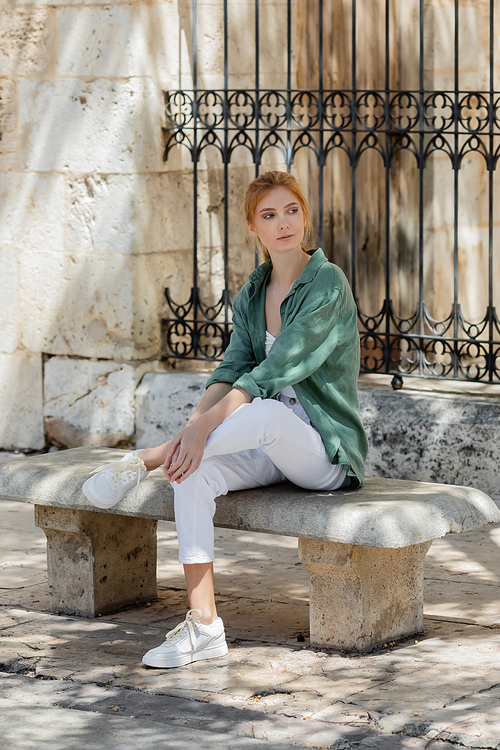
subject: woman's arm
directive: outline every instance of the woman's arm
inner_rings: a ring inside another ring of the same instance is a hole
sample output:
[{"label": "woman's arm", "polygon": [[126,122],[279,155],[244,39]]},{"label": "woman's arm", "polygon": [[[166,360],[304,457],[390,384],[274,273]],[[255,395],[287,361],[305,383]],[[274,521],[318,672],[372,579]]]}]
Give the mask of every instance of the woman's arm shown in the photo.
[{"label": "woman's arm", "polygon": [[208,437],[213,430],[217,427],[240,406],[252,402],[252,398],[244,389],[233,389],[230,383],[215,383],[208,388],[199,405],[185,427],[170,442],[163,468],[164,474],[169,481],[180,483],[198,468],[202,459]]},{"label": "woman's arm", "polygon": [[208,387],[196,409],[188,420],[185,426],[193,424],[204,414],[223,399],[232,389],[232,383],[226,382],[217,382]]}]

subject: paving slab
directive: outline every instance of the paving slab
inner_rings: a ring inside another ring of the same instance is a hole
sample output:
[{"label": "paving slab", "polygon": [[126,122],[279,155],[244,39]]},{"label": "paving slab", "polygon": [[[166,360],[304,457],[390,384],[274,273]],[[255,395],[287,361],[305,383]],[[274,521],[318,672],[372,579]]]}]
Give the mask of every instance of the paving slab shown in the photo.
[{"label": "paving slab", "polygon": [[[12,674],[0,674],[0,709],[5,705],[3,701],[31,703],[44,708],[56,707],[104,714],[111,717],[115,715],[142,720],[215,733],[224,733],[231,737],[248,737],[268,741],[309,743],[318,747],[328,746],[344,735],[361,737],[358,727],[341,728],[334,725],[348,723],[340,711],[348,708],[342,703],[337,717],[344,719],[338,722],[304,721],[261,711],[250,710],[243,712],[236,707],[163,695],[136,692],[116,687],[108,688],[96,685],[54,680],[43,681]],[[363,723],[368,724],[367,717]]]},{"label": "paving slab", "polygon": [[230,736],[226,733],[210,732],[168,723],[168,733],[163,723],[79,711],[69,711],[59,708],[40,706],[3,699],[0,705],[0,728],[3,750],[38,750],[45,747],[55,750],[81,750],[82,746],[89,750],[101,750],[105,747],[109,750],[134,750],[147,744],[162,750],[192,750],[193,745],[203,750],[213,750],[214,746],[230,750],[258,750],[262,748],[269,750],[281,750],[293,747],[293,743],[276,743],[250,736]]}]

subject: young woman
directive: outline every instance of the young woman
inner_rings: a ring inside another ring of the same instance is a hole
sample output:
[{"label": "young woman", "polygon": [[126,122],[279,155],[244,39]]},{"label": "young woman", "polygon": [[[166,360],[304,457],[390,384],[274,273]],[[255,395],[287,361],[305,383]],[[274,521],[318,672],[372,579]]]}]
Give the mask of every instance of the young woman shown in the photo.
[{"label": "young woman", "polygon": [[130,453],[120,461],[98,469],[82,488],[90,502],[100,507],[113,507],[127,490],[160,465],[174,489],[176,524],[179,542],[179,561],[183,564],[191,610],[184,621],[168,634],[165,642],[145,655],[142,663],[156,667],[174,667],[228,653],[223,624],[216,610],[213,579],[215,498],[229,491],[272,484],[287,479],[302,487],[320,491],[359,486],[363,482],[367,443],[359,415],[357,388],[359,365],[359,340],[356,307],[347,281],[341,270],[327,260],[321,249],[311,250],[312,224],[307,202],[294,176],[274,170],[257,177],[245,190],[244,214],[249,234],[256,239],[265,261],[253,272],[233,303],[233,333],[223,361],[207,381],[206,393],[184,429],[162,446]]}]

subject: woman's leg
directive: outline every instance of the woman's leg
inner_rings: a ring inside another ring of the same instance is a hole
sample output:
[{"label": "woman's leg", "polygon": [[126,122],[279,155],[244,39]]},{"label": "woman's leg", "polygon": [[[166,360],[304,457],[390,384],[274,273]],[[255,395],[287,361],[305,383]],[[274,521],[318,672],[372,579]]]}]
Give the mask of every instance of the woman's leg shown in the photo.
[{"label": "woman's leg", "polygon": [[176,525],[179,543],[179,560],[184,566],[188,594],[191,608],[200,609],[203,613],[203,623],[209,624],[217,618],[214,596],[213,579],[214,541],[213,518],[216,509],[215,498],[231,491],[272,484],[283,480],[284,476],[274,465],[270,459],[260,450],[249,450],[241,452],[202,460],[199,468],[180,484],[173,483]]},{"label": "woman's leg", "polygon": [[[164,643],[144,654],[143,663],[149,666],[165,668],[181,666],[197,660],[214,658],[228,653],[223,622],[217,615],[214,597],[213,572],[214,547],[213,516],[215,509],[215,498],[230,491],[277,482],[285,478],[268,457],[259,450],[250,450],[202,460],[199,468],[180,484],[173,483],[176,523],[179,541],[179,561],[183,562],[191,610],[184,621],[168,634]],[[201,610],[202,616],[200,620],[198,613],[192,610]]]},{"label": "woman's leg", "polygon": [[331,464],[320,435],[311,425],[305,423],[290,409],[282,403],[275,400],[255,398],[251,403],[242,405],[219,425],[209,436],[204,454],[204,459],[250,449],[260,449],[282,473],[285,478],[304,488],[331,491],[341,487],[346,477],[346,467]]},{"label": "woman's leg", "polygon": [[192,624],[194,613],[189,613],[185,621],[169,635],[163,645],[147,653],[143,660],[146,665],[162,667],[178,666],[200,658],[209,658],[227,653],[222,621],[217,616],[214,599],[213,576],[214,543],[213,524],[216,497],[229,491],[271,484],[288,478],[299,485],[313,489],[333,489],[340,487],[345,477],[345,468],[331,465],[319,435],[311,426],[305,424],[283,404],[275,401],[256,399],[250,404],[242,406],[213,431],[209,437],[203,460],[197,470],[180,484],[174,483],[175,513],[179,545],[179,562],[183,562],[191,608],[203,611],[203,621],[197,625]]},{"label": "woman's leg", "polygon": [[252,403],[241,407],[223,422],[209,437],[203,460],[198,469],[179,485],[174,482],[175,512],[179,546],[179,560],[184,566],[191,607],[201,609],[204,613],[203,622],[211,622],[216,615],[213,593],[213,516],[215,512],[215,498],[232,490],[269,485],[287,478],[299,485],[313,489],[335,489],[341,486],[345,478],[345,468],[330,463],[320,436],[311,426],[306,424],[283,404],[270,400],[255,399]]},{"label": "woman's leg", "polygon": [[200,621],[205,624],[211,624],[217,619],[217,615],[214,592],[214,579],[213,562],[208,563],[188,564],[183,565],[190,608],[202,610],[203,615]]},{"label": "woman's leg", "polygon": [[167,442],[157,447],[144,449],[138,452],[138,455],[144,462],[148,471],[152,471],[157,468],[163,465],[170,441]]}]

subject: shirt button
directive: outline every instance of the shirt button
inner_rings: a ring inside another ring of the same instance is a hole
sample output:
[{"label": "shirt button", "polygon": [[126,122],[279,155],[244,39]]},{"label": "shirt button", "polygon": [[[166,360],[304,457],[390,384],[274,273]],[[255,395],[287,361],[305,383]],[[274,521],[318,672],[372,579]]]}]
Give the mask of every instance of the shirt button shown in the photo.
[{"label": "shirt button", "polygon": [[289,400],[289,404],[291,405],[295,405],[296,401],[296,399],[292,397]]}]

